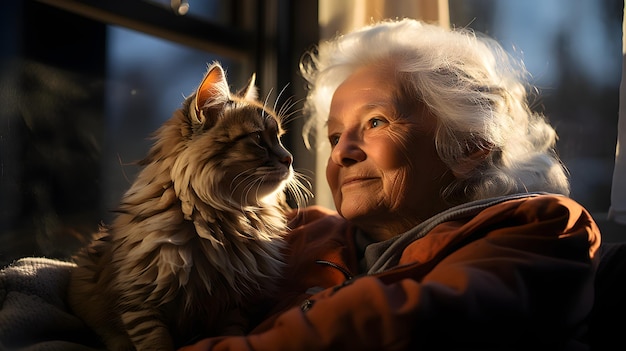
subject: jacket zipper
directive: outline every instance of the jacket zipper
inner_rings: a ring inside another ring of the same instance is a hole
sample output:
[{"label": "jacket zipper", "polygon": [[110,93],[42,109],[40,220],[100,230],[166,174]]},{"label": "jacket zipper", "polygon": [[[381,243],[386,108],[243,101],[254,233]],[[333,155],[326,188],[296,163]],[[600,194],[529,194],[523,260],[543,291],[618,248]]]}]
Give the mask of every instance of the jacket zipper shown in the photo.
[{"label": "jacket zipper", "polygon": [[343,274],[346,279],[346,280],[350,280],[354,278],[350,272],[345,268],[333,262],[325,260],[316,260],[315,263],[328,266],[338,270]]},{"label": "jacket zipper", "polygon": [[[346,279],[342,284],[338,285],[333,288],[333,293],[344,287],[351,284],[353,281],[354,276],[345,268],[333,262],[325,260],[316,260],[315,263],[317,264],[324,265],[330,267],[339,271],[343,274]],[[314,300],[307,299],[300,305],[300,309],[304,312],[308,311],[314,304]]]}]

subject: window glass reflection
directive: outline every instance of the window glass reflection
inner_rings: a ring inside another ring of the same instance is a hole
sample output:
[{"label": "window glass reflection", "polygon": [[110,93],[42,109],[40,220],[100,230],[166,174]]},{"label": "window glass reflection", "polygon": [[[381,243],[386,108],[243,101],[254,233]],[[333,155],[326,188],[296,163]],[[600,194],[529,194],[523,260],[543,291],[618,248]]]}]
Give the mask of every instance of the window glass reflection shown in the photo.
[{"label": "window glass reflection", "polygon": [[232,6],[234,2],[231,0],[150,0],[143,0],[145,1],[164,8],[168,8],[180,15],[191,16],[211,22],[216,24],[229,25],[233,19]]}]

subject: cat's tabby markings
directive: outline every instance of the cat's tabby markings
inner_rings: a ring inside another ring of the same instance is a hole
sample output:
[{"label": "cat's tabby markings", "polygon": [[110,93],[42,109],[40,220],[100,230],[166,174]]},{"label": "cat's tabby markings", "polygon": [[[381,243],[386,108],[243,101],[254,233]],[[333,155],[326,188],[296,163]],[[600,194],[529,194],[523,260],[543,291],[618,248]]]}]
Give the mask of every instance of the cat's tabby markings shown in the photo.
[{"label": "cat's tabby markings", "polygon": [[238,310],[265,294],[271,294],[281,276],[283,237],[287,229],[285,190],[289,191],[303,202],[308,192],[292,169],[292,156],[281,144],[280,137],[283,133],[281,117],[271,109],[258,101],[253,76],[248,87],[238,94],[231,93],[220,63],[213,63],[196,91],[155,134],[155,143],[142,163],[143,168],[121,202],[116,219],[76,256],[77,267],[73,270],[68,293],[68,300],[75,313],[100,335],[109,350],[171,350],[200,337],[233,329],[232,318]]}]

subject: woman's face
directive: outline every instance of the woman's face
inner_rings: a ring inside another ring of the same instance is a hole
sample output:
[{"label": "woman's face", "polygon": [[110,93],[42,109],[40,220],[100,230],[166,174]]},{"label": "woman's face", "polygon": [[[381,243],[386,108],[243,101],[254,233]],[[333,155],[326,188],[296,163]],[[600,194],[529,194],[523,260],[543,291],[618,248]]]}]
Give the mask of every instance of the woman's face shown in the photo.
[{"label": "woman's face", "polygon": [[435,150],[434,135],[436,120],[421,103],[404,101],[395,73],[391,70],[382,70],[377,66],[369,66],[358,70],[339,86],[332,98],[328,123],[328,136],[332,150],[327,166],[326,174],[336,208],[341,215],[358,226],[375,240],[383,240],[402,233],[435,214],[448,207],[440,196],[441,190],[455,178],[440,159]]}]

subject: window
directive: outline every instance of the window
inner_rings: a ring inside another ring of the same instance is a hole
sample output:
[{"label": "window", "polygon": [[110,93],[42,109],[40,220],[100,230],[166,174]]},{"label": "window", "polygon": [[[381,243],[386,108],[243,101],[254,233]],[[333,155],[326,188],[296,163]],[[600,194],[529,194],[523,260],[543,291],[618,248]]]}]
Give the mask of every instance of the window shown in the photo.
[{"label": "window", "polygon": [[301,100],[301,87],[286,83],[294,81],[299,54],[316,41],[316,2],[293,4],[281,1],[232,0],[188,1],[189,11],[184,15],[177,14],[167,0],[110,0],[98,2],[88,1],[19,0],[0,3],[0,22],[2,37],[0,44],[0,160],[0,265],[4,265],[19,257],[36,256],[67,259],[101,223],[108,223],[122,194],[131,183],[137,170],[133,163],[144,157],[151,143],[149,135],[181,105],[184,96],[192,93],[213,60],[219,60],[225,67],[233,89],[244,85],[252,73],[256,73],[261,97],[280,87],[289,86],[283,98],[294,97]]}]

